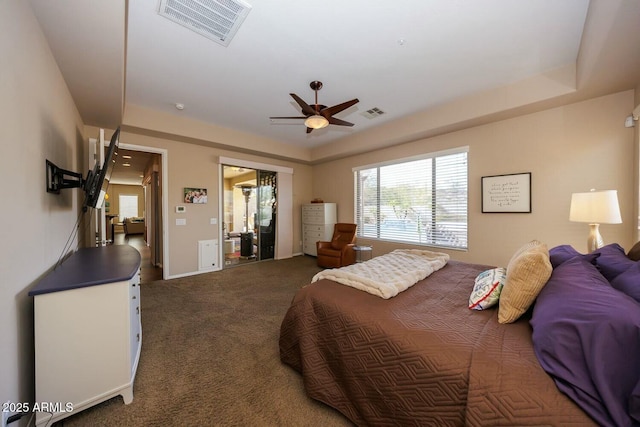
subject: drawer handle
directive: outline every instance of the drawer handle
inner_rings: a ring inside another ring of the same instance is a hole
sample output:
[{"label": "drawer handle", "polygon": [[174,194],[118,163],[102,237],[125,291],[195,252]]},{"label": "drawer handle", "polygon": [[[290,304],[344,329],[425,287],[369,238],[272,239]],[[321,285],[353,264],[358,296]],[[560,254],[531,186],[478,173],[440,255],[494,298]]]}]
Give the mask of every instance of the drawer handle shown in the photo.
[{"label": "drawer handle", "polygon": [[136,307],[137,314],[139,315],[140,313],[140,308],[138,307]]},{"label": "drawer handle", "polygon": [[137,299],[135,295],[133,296],[132,297],[133,300]]}]

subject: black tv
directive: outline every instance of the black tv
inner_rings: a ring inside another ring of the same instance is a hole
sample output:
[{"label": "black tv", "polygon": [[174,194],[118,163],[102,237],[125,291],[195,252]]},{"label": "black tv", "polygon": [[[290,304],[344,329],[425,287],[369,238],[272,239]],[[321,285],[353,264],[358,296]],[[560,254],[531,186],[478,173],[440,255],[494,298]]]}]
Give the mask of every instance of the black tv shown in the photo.
[{"label": "black tv", "polygon": [[97,208],[102,206],[109,182],[105,178],[111,175],[115,162],[114,155],[115,157],[119,139],[120,127],[118,127],[113,134],[105,154],[104,163],[101,165],[97,162],[92,170],[88,171],[87,176],[83,184],[83,189],[85,193],[85,197],[83,205],[83,211],[87,211],[89,207],[93,208]]}]

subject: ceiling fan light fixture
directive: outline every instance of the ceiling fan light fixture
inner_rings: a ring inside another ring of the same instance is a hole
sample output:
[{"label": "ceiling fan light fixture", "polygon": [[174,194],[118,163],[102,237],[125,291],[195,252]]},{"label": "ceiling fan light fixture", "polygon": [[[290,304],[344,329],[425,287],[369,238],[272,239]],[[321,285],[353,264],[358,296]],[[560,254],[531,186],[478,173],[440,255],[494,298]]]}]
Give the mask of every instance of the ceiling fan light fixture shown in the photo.
[{"label": "ceiling fan light fixture", "polygon": [[328,126],[329,122],[325,117],[316,114],[316,115],[309,116],[304,122],[307,127],[313,129],[321,129],[327,126]]}]

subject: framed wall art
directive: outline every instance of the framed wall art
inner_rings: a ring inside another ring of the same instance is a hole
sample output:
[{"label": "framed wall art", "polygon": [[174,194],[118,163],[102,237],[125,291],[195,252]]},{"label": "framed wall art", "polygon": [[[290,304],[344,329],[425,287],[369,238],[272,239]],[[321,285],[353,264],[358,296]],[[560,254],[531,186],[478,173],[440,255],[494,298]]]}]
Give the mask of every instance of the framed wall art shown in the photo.
[{"label": "framed wall art", "polygon": [[482,177],[482,213],[532,213],[531,198],[531,172],[523,173],[489,176]]},{"label": "framed wall art", "polygon": [[203,188],[184,188],[184,203],[188,203],[201,204],[207,203],[207,189]]}]

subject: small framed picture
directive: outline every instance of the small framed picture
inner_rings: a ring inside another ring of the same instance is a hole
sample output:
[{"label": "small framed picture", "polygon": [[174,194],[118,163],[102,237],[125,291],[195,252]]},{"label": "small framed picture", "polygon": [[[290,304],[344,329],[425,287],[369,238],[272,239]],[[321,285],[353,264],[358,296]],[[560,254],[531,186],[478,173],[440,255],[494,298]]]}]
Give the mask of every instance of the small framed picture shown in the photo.
[{"label": "small framed picture", "polygon": [[482,213],[532,213],[531,200],[531,173],[524,173],[489,176],[482,177]]},{"label": "small framed picture", "polygon": [[184,188],[184,203],[203,204],[207,203],[207,188]]}]

